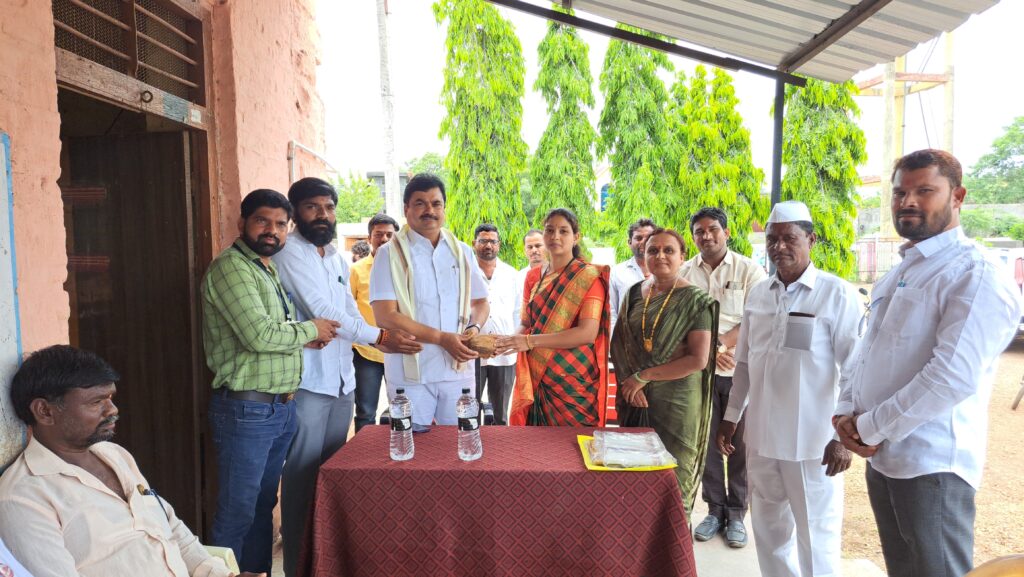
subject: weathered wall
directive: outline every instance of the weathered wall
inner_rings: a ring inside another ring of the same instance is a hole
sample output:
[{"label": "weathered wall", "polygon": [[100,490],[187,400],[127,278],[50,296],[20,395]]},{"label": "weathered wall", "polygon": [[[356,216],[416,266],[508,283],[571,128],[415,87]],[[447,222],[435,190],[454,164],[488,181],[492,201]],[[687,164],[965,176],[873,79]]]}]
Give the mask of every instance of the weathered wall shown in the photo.
[{"label": "weathered wall", "polygon": [[[20,0],[0,0],[0,130],[10,136],[11,187],[14,209],[14,250],[17,260],[19,307],[23,351],[31,351],[50,344],[67,342],[69,305],[63,286],[66,275],[66,260],[61,198],[57,184],[60,152],[51,3]],[[0,373],[0,468],[16,455],[24,439],[23,430],[9,404],[9,380],[17,366],[17,347],[4,347],[14,355],[5,355]],[[14,317],[5,315],[5,328],[13,329]],[[0,210],[7,211],[7,197],[4,193]],[[14,291],[4,290],[4,298],[11,299]],[[0,232],[7,236],[9,227]]]},{"label": "weathered wall", "polygon": [[16,247],[23,349],[29,351],[68,340],[69,301],[63,286],[66,276],[66,256],[62,201],[57,183],[60,172],[60,150],[52,11],[49,1],[0,0],[0,128],[10,134],[12,143],[11,157]]},{"label": "weathered wall", "polygon": [[[213,66],[212,103],[215,119],[219,179],[218,188],[221,214],[219,246],[225,246],[237,236],[236,219],[241,198],[255,188],[270,188],[286,193],[288,186],[288,142],[293,140],[317,150],[323,150],[324,142],[322,104],[316,90],[315,74],[319,59],[319,35],[315,21],[315,0],[248,0],[244,2],[229,1],[213,3],[212,52]],[[323,165],[303,153],[298,153],[294,176],[323,175]]]}]

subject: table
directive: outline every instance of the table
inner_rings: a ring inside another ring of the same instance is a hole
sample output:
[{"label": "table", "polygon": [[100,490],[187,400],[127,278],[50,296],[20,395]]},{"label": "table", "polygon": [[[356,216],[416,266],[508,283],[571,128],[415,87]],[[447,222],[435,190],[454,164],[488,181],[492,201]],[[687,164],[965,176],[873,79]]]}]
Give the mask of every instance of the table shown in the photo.
[{"label": "table", "polygon": [[576,434],[592,434],[593,429],[549,427],[482,427],[483,458],[471,463],[458,460],[456,427],[435,427],[429,432],[415,435],[415,458],[400,463],[389,459],[389,428],[367,425],[321,468],[300,574],[321,577],[352,576],[490,576],[696,576],[696,572],[689,529],[676,478],[671,470],[648,472],[592,472],[585,469],[576,440]]}]

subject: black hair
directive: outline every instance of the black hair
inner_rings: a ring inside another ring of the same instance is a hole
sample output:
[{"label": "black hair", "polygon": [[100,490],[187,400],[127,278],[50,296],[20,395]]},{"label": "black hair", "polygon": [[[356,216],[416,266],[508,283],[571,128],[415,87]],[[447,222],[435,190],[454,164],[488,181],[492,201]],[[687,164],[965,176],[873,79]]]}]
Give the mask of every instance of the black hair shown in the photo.
[{"label": "black hair", "polygon": [[368,223],[368,234],[372,234],[374,227],[382,225],[390,225],[395,229],[396,233],[400,228],[396,220],[384,213],[377,213],[371,217]]},{"label": "black hair", "polygon": [[[810,221],[802,221],[793,221],[785,223],[786,224],[793,224],[802,230],[808,235],[815,233],[813,223]],[[767,226],[770,226],[772,224],[782,224],[784,223],[769,223],[766,227],[766,233],[767,231]]]},{"label": "black hair", "polygon": [[363,240],[355,242],[352,248],[352,253],[362,258],[367,256],[371,253],[371,248],[367,241]]},{"label": "black hair", "polygon": [[902,170],[907,171],[925,168],[937,165],[939,173],[949,181],[951,189],[959,188],[962,184],[962,167],[959,161],[949,152],[937,149],[923,149],[908,154],[895,161],[892,173],[889,182],[894,182],[896,172]]},{"label": "black hair", "polygon": [[654,221],[648,218],[641,218],[631,224],[628,228],[628,239],[632,242],[632,236],[636,230],[643,227],[658,228]]},{"label": "black hair", "polygon": [[523,242],[528,237],[535,234],[539,234],[543,235],[543,231],[539,229],[534,228],[530,228],[523,236]]},{"label": "black hair", "polygon": [[10,393],[11,402],[17,416],[28,425],[34,425],[36,421],[29,407],[34,399],[42,398],[52,403],[59,403],[70,389],[77,388],[85,389],[117,382],[121,377],[106,361],[94,353],[66,345],[55,345],[33,352],[22,364],[12,379]]},{"label": "black hair", "polygon": [[285,196],[279,192],[269,189],[256,189],[249,193],[243,200],[241,204],[241,215],[243,219],[247,219],[257,210],[264,207],[275,208],[280,208],[285,210],[289,219],[293,216],[293,206]]},{"label": "black hair", "polygon": [[478,237],[481,232],[493,232],[497,234],[500,242],[500,234],[497,228],[494,224],[488,223],[484,223],[477,226],[474,232],[474,240]]},{"label": "black hair", "polygon": [[720,225],[722,229],[728,229],[728,219],[726,214],[722,209],[715,207],[704,207],[695,213],[690,219],[690,227],[691,233],[695,224],[699,221],[706,218],[711,218],[717,221]]},{"label": "black hair", "polygon": [[[579,222],[577,217],[569,208],[556,208],[549,211],[546,215],[543,222],[546,223],[555,216],[560,216],[566,219],[569,223],[573,233],[580,234],[580,229]],[[575,259],[581,258],[581,250],[577,242],[573,247],[572,254]]]},{"label": "black hair", "polygon": [[319,178],[311,177],[305,177],[293,183],[288,191],[288,199],[292,206],[297,208],[301,202],[310,198],[322,196],[329,196],[334,204],[337,205],[338,199],[338,194],[334,187],[328,182]]},{"label": "black hair", "polygon": [[443,201],[446,203],[446,192],[444,182],[437,176],[430,173],[420,173],[413,176],[408,182],[404,190],[403,199],[403,204],[408,204],[413,194],[417,192],[425,192],[437,187],[441,193]]}]

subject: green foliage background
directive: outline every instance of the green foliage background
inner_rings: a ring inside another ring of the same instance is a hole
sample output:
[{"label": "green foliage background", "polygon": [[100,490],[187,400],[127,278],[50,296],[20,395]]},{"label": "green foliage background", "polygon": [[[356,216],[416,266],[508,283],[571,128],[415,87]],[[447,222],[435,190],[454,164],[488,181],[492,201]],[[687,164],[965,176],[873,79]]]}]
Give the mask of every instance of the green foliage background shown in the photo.
[{"label": "green foliage background", "polygon": [[765,174],[753,164],[749,133],[735,107],[738,103],[730,75],[721,69],[713,69],[710,85],[706,68],[698,65],[688,83],[684,73],[677,74],[668,108],[669,128],[675,140],[679,165],[677,193],[667,199],[663,214],[657,220],[659,224],[676,229],[687,238],[689,257],[697,252],[689,225],[689,217],[704,207],[720,207],[728,214],[731,236],[729,244],[733,250],[749,256],[753,250],[748,238],[755,220],[763,223],[768,217],[770,199],[760,193]]},{"label": "green foliage background", "polygon": [[384,201],[379,188],[370,180],[359,175],[350,173],[346,179],[338,177],[334,179],[332,183],[338,193],[338,202],[336,208],[336,214],[337,222],[345,223],[360,222],[365,218],[369,218],[383,209]]},{"label": "green foliage background", "polygon": [[[567,207],[577,215],[584,234],[594,234],[597,214],[594,208],[595,175],[593,149],[597,136],[587,117],[587,109],[593,108],[595,102],[592,89],[593,79],[589,66],[589,49],[574,27],[551,22],[548,26],[548,31],[538,48],[539,73],[533,89],[540,92],[546,103],[549,121],[529,166],[531,188],[529,200],[534,203],[531,224],[539,228],[546,213],[553,208]],[[555,10],[566,12],[556,4]]]},{"label": "green foliage background", "polygon": [[[462,240],[471,242],[473,230],[479,223],[490,222],[499,226],[505,238],[520,238],[527,228],[520,188],[521,176],[526,167],[527,147],[521,136],[525,67],[521,45],[510,22],[501,17],[496,8],[483,0],[438,0],[432,7],[438,24],[447,24],[446,41],[447,52],[441,101],[447,112],[441,124],[439,136],[448,139],[449,149],[443,165],[449,176],[447,183],[447,225]],[[502,243],[500,257],[516,267],[523,262],[520,243]]]},{"label": "green foliage background", "polygon": [[856,89],[852,81],[839,84],[808,78],[806,87],[786,86],[786,104],[783,141],[783,162],[785,166],[781,194],[782,200],[798,200],[807,204],[813,218],[818,239],[811,255],[816,266],[844,278],[852,277],[856,270],[856,256],[852,249],[855,239],[855,223],[858,198],[855,188],[860,181],[855,167],[866,161],[865,135],[855,122],[860,110],[853,99]]},{"label": "green foliage background", "polygon": [[964,181],[968,194],[967,201],[973,204],[1009,204],[1024,203],[1024,116],[1016,118],[993,143],[990,152],[980,158]]}]

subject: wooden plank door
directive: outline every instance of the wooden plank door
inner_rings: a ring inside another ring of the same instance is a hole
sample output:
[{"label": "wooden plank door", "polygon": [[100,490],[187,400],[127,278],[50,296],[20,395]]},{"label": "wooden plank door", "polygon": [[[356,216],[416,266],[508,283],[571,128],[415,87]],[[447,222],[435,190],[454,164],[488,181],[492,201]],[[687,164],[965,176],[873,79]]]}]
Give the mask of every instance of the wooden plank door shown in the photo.
[{"label": "wooden plank door", "polygon": [[153,488],[173,505],[178,515],[195,531],[199,531],[201,495],[199,393],[196,320],[194,239],[188,140],[184,131],[65,139],[66,165],[69,174],[63,176],[68,240],[69,264],[68,288],[71,298],[71,343],[102,355],[122,376],[116,399],[121,416],[115,441],[130,450]]}]

